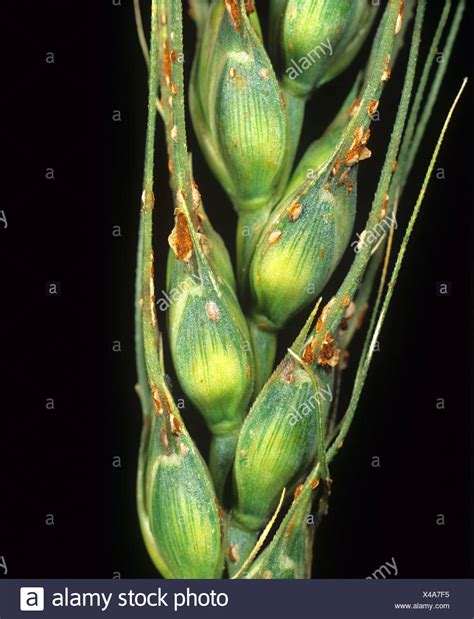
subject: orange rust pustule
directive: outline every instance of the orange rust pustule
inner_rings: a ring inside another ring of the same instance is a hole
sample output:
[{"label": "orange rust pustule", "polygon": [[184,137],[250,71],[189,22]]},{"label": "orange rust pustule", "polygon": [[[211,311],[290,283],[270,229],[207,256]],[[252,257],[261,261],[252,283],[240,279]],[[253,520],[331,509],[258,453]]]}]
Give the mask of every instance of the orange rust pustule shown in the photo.
[{"label": "orange rust pustule", "polygon": [[238,561],[239,559],[239,554],[236,545],[232,544],[227,548],[227,550],[226,554],[230,561],[234,563]]},{"label": "orange rust pustule", "polygon": [[398,34],[401,30],[402,26],[405,7],[405,0],[401,0],[400,3],[397,17],[395,29],[395,33]]},{"label": "orange rust pustule", "polygon": [[181,432],[182,428],[180,421],[173,415],[170,415],[170,418],[171,432],[174,436],[178,436]]},{"label": "orange rust pustule", "polygon": [[169,238],[170,245],[178,259],[188,262],[191,256],[193,248],[192,240],[185,214],[178,212],[176,218],[175,227]]},{"label": "orange rust pustule", "polygon": [[163,70],[167,85],[171,84],[172,72],[171,61],[169,45],[167,38],[163,43]]},{"label": "orange rust pustule", "polygon": [[313,479],[311,482],[311,487],[314,491],[319,485],[319,479]]},{"label": "orange rust pustule", "polygon": [[333,299],[326,304],[322,310],[321,314],[318,318],[316,326],[315,331],[319,333],[322,329],[325,321],[326,319],[327,313],[334,300],[335,299]]},{"label": "orange rust pustule", "polygon": [[215,496],[214,501],[218,511],[218,515],[221,522],[222,523],[223,523],[225,515],[224,511],[221,506],[219,501]]},{"label": "orange rust pustule", "polygon": [[164,408],[163,407],[161,395],[159,389],[155,388],[152,391],[152,402],[156,412],[159,416],[163,415]]},{"label": "orange rust pustule", "polygon": [[332,336],[330,332],[326,332],[324,340],[318,352],[318,364],[324,367],[336,367],[339,361],[340,355],[340,350],[335,347],[335,340]]},{"label": "orange rust pustule", "polygon": [[248,15],[253,14],[251,13],[255,12],[255,0],[244,0],[245,9],[247,14]]},{"label": "orange rust pustule", "polygon": [[385,62],[385,66],[384,70],[382,74],[381,81],[384,82],[389,80],[391,76],[391,67],[390,65],[391,61],[391,57],[388,53]]},{"label": "orange rust pustule", "polygon": [[368,115],[372,118],[377,110],[378,109],[379,101],[380,100],[375,99],[371,101],[368,106]]},{"label": "orange rust pustule", "polygon": [[294,221],[300,217],[302,210],[302,205],[298,203],[294,203],[289,209],[288,214],[289,212],[289,217],[291,221]]},{"label": "orange rust pustule", "polygon": [[228,12],[232,19],[235,30],[240,31],[240,25],[238,0],[224,0],[226,8]]},{"label": "orange rust pustule", "polygon": [[359,108],[361,103],[361,99],[360,98],[356,98],[352,103],[348,111],[349,118],[350,117],[352,117],[358,109]]},{"label": "orange rust pustule", "polygon": [[384,197],[382,205],[381,210],[378,216],[378,221],[380,221],[385,218],[386,214],[387,214],[387,210],[389,199],[389,195],[387,192]]},{"label": "orange rust pustule", "polygon": [[153,210],[154,206],[154,202],[155,200],[153,191],[147,191],[145,189],[142,195],[142,212],[146,211],[150,211]]},{"label": "orange rust pustule", "polygon": [[315,339],[312,339],[310,343],[307,344],[305,348],[303,353],[302,358],[306,363],[313,364],[315,360],[315,355],[314,353],[316,344]]},{"label": "orange rust pustule", "polygon": [[299,484],[296,488],[294,492],[294,500],[296,500],[300,495],[303,490],[304,486],[304,484]]},{"label": "orange rust pustule", "polygon": [[353,141],[349,150],[344,160],[344,164],[349,167],[354,165],[360,161],[368,158],[371,156],[371,152],[366,146],[368,140],[370,136],[370,129],[367,129],[364,134],[364,126],[360,126],[355,132]]}]

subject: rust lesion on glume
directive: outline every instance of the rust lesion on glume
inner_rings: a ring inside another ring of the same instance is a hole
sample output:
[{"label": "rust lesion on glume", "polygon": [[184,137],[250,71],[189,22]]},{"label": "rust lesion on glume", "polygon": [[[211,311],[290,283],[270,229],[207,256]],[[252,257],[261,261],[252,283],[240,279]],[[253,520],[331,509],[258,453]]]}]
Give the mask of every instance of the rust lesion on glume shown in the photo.
[{"label": "rust lesion on glume", "polygon": [[309,364],[313,364],[315,360],[315,356],[316,340],[315,338],[312,338],[309,343],[305,346],[303,353],[302,358],[304,362]]},{"label": "rust lesion on glume", "polygon": [[389,80],[391,75],[391,58],[390,54],[387,54],[387,56],[385,60],[385,65],[381,78],[381,82],[385,82]]},{"label": "rust lesion on glume", "polygon": [[214,497],[214,502],[216,506],[218,514],[221,531],[225,530],[224,529],[225,517],[225,513],[217,497]]},{"label": "rust lesion on glume", "polygon": [[230,544],[227,549],[226,554],[228,558],[232,563],[236,563],[239,561],[240,557],[237,545],[233,544]]},{"label": "rust lesion on glume", "polygon": [[380,212],[378,216],[378,220],[379,222],[386,217],[388,208],[389,198],[389,194],[385,193],[383,200],[382,205]]},{"label": "rust lesion on glume", "polygon": [[218,305],[213,301],[208,301],[205,306],[205,309],[206,315],[210,321],[219,321],[220,319],[220,311]]},{"label": "rust lesion on glume", "polygon": [[282,231],[280,230],[274,230],[269,234],[268,238],[268,242],[270,245],[274,244],[278,242],[282,235]]},{"label": "rust lesion on glume", "polygon": [[244,0],[244,4],[247,15],[249,15],[255,12],[255,0]]},{"label": "rust lesion on glume", "polygon": [[178,208],[175,212],[175,226],[168,238],[169,244],[178,259],[188,263],[191,258],[193,249],[193,243],[187,219],[184,213]]},{"label": "rust lesion on glume", "polygon": [[330,308],[333,304],[334,302],[334,298],[333,298],[325,305],[321,312],[321,314],[318,318],[315,329],[316,333],[320,333],[322,330],[326,320],[328,312]]},{"label": "rust lesion on glume", "polygon": [[155,296],[154,273],[154,253],[151,249],[150,256],[150,273],[149,277],[150,311],[151,320],[153,327],[157,327],[157,322],[156,305]]},{"label": "rust lesion on glume", "polygon": [[280,376],[281,382],[287,384],[291,384],[295,381],[294,377],[295,363],[293,357],[288,359],[284,360]]},{"label": "rust lesion on glume", "polygon": [[170,86],[172,78],[172,74],[171,57],[168,39],[165,39],[162,44],[163,50],[163,74],[165,78],[166,84],[168,86]]},{"label": "rust lesion on glume", "polygon": [[296,221],[300,216],[302,212],[303,208],[301,204],[296,202],[291,205],[288,212],[289,218],[292,222]]},{"label": "rust lesion on glume", "polygon": [[365,128],[361,125],[356,129],[352,143],[346,156],[344,159],[344,164],[349,167],[354,165],[361,161],[371,157],[371,152],[366,146],[370,136],[370,129],[363,130]]},{"label": "rust lesion on glume", "polygon": [[181,432],[182,431],[182,427],[181,423],[176,416],[170,413],[170,424],[171,432],[174,436],[178,436]]},{"label": "rust lesion on glume", "polygon": [[378,108],[379,104],[379,100],[375,99],[369,103],[367,110],[369,116],[372,120]]},{"label": "rust lesion on glume", "polygon": [[154,202],[155,200],[153,191],[144,189],[142,193],[141,200],[142,203],[141,210],[143,212],[149,211],[153,210],[154,206]]},{"label": "rust lesion on glume", "polygon": [[325,335],[324,339],[318,351],[318,356],[317,360],[319,365],[323,367],[335,367],[338,365],[340,357],[340,349],[336,348],[336,343],[334,338],[328,330]]},{"label": "rust lesion on glume", "polygon": [[296,500],[300,495],[304,488],[304,484],[299,484],[296,488],[294,492],[294,500]]},{"label": "rust lesion on glume", "polygon": [[358,110],[359,110],[361,103],[361,99],[359,98],[355,98],[350,107],[349,106],[348,114],[351,119]]},{"label": "rust lesion on glume", "polygon": [[403,22],[403,19],[405,7],[405,0],[400,0],[395,28],[395,34],[399,34],[401,30]]},{"label": "rust lesion on glume", "polygon": [[152,402],[155,410],[158,415],[159,416],[163,416],[164,409],[163,404],[162,397],[161,393],[159,389],[155,387],[155,388],[152,389]]},{"label": "rust lesion on glume", "polygon": [[240,16],[239,11],[238,0],[224,0],[226,8],[232,20],[234,27],[236,31],[240,31]]},{"label": "rust lesion on glume", "polygon": [[169,442],[167,433],[164,427],[160,431],[160,440],[163,446],[167,451],[169,447]]}]

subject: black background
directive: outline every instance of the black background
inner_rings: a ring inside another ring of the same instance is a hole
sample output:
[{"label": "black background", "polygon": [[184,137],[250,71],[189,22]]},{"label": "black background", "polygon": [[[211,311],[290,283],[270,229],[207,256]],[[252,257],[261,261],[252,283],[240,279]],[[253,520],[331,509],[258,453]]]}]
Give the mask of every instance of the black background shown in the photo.
[{"label": "black background", "polygon": [[[136,36],[131,0],[72,3],[56,1],[10,3],[3,11],[9,43],[2,91],[9,110],[2,117],[2,149],[6,157],[3,202],[9,228],[0,227],[2,277],[0,471],[0,552],[8,566],[7,577],[113,577],[156,577],[140,536],[135,508],[134,484],[141,415],[134,391],[133,294],[136,239],[143,167],[147,86],[145,68]],[[317,532],[314,576],[364,578],[394,556],[401,577],[465,577],[473,573],[469,561],[469,435],[469,265],[468,235],[472,209],[472,88],[470,84],[452,123],[437,165],[445,169],[445,180],[433,179],[412,240],[353,428],[332,469],[334,481],[330,513]],[[472,14],[467,14],[414,173],[399,210],[399,240],[446,112],[462,80],[471,70]],[[393,109],[399,95],[403,54],[380,104],[382,121],[373,127],[371,146],[375,155],[361,166],[358,230],[362,229],[385,151]],[[362,60],[322,90],[308,103],[302,149],[318,136],[337,110]],[[218,230],[232,243],[235,217],[226,198],[201,157],[189,124],[195,172],[207,209]],[[164,285],[160,270],[166,251],[163,241],[172,227],[172,207],[168,187],[162,128],[159,123],[156,170],[158,290]],[[423,48],[426,53],[442,3],[429,2]],[[194,25],[186,18],[186,68],[189,72],[194,40]],[[205,449],[203,425],[191,412],[185,419]],[[46,281],[60,282],[61,296],[49,298],[45,293]],[[450,281],[451,297],[436,297],[436,282]],[[328,299],[348,265],[348,255],[326,291]],[[290,341],[302,321],[295,321],[281,347]],[[55,411],[45,410],[46,397],[55,399]],[[445,398],[446,411],[436,410],[436,398]],[[48,167],[54,168],[54,181],[44,178]],[[55,54],[54,65],[44,62],[49,51]],[[121,352],[112,352],[113,340],[120,340]],[[264,23],[266,2],[257,2]],[[121,458],[121,469],[111,466],[115,455]],[[113,110],[120,110],[121,122],[112,121]],[[380,469],[370,466],[374,456],[380,457]],[[445,526],[436,525],[437,514],[444,514]],[[121,227],[121,237],[112,236],[113,225]],[[46,525],[47,514],[54,514],[54,526]]]}]

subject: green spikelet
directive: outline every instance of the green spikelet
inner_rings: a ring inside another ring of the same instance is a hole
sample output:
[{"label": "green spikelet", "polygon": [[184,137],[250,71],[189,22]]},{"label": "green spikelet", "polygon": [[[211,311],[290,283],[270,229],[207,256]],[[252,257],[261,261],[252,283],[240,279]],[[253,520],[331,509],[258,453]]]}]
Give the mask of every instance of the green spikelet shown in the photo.
[{"label": "green spikelet", "polygon": [[[357,197],[357,176],[359,162],[370,157],[371,152],[367,146],[370,135],[370,126],[385,84],[390,76],[390,53],[382,59],[379,55],[366,80],[361,94],[354,107],[335,119],[332,129],[307,155],[314,163],[309,177],[301,185],[296,184],[303,174],[304,161],[298,168],[292,182],[293,192],[287,193],[272,213],[259,239],[251,264],[249,274],[252,303],[250,317],[258,380],[264,380],[266,372],[274,364],[268,355],[272,348],[265,340],[283,327],[288,320],[317,297],[335,269],[348,245],[355,217]],[[378,42],[394,36],[395,28],[390,34],[386,33],[389,14],[386,10],[378,29]],[[348,114],[348,122],[340,133],[342,118]],[[327,153],[333,140],[337,145],[328,158]],[[320,160],[325,160],[323,167],[318,167]],[[263,331],[256,338],[257,330]]]},{"label": "green spikelet", "polygon": [[274,342],[275,335],[292,316],[311,303],[321,291],[339,262],[348,244],[352,232],[356,208],[356,187],[357,167],[350,167],[342,183],[333,177],[329,179],[323,174],[314,181],[307,182],[294,195],[284,200],[272,216],[260,239],[251,265],[250,276],[253,309],[250,319],[252,338],[259,382],[257,388],[263,385],[273,364]]},{"label": "green spikelet", "polygon": [[[311,508],[312,498],[311,493],[306,493],[306,496],[295,505],[283,522],[269,545],[252,564],[249,570],[242,575],[243,578],[252,579],[301,579],[308,578],[308,555],[310,558],[312,553],[308,553],[308,542],[312,539],[311,530],[314,525],[309,525],[307,519]],[[299,486],[297,492],[301,492],[301,486]]]},{"label": "green spikelet", "polygon": [[331,80],[342,72],[352,61],[365,40],[377,10],[376,6],[367,1],[339,0],[287,0],[276,2],[271,23],[274,55],[285,90],[299,97],[307,97],[313,89]]},{"label": "green spikelet", "polygon": [[256,242],[270,211],[283,190],[290,170],[287,134],[287,118],[286,107],[270,61],[260,38],[256,12],[245,2],[216,0],[212,4],[193,67],[190,94],[190,108],[194,126],[202,149],[212,170],[232,200],[240,218],[237,236],[238,258],[238,273],[245,273]]},{"label": "green spikelet", "polygon": [[219,495],[233,459],[237,435],[243,420],[254,387],[254,364],[247,325],[233,290],[212,266],[205,254],[208,243],[207,239],[197,232],[187,213],[184,200],[178,197],[175,228],[170,236],[171,249],[169,253],[167,285],[168,295],[172,300],[168,316],[168,329],[171,353],[178,378],[183,389],[191,401],[203,415],[213,435],[213,454],[220,457],[211,463],[211,469]]},{"label": "green spikelet", "polygon": [[169,392],[163,382],[162,388],[154,390],[152,394],[154,409],[148,440],[144,492],[148,526],[154,541],[155,557],[159,557],[158,567],[166,578],[220,578],[223,567],[222,534],[222,520],[221,511],[207,467],[189,435]]},{"label": "green spikelet", "polygon": [[226,542],[229,572],[235,573],[251,551],[259,534],[271,516],[276,507],[283,488],[290,490],[314,459],[319,438],[321,418],[325,421],[332,397],[333,366],[338,362],[337,351],[333,351],[333,359],[329,364],[324,359],[324,367],[318,367],[318,359],[310,343],[303,345],[312,320],[313,314],[294,344],[292,350],[301,351],[302,359],[289,352],[260,393],[245,421],[239,436],[234,467],[234,482],[236,494],[236,504],[229,517]]},{"label": "green spikelet", "polygon": [[349,168],[343,183],[322,176],[313,184],[304,187],[280,205],[262,234],[251,266],[250,281],[256,321],[267,324],[269,329],[279,330],[294,315],[313,301],[320,292],[339,262],[348,244],[354,223],[357,197],[356,184],[356,168]]}]

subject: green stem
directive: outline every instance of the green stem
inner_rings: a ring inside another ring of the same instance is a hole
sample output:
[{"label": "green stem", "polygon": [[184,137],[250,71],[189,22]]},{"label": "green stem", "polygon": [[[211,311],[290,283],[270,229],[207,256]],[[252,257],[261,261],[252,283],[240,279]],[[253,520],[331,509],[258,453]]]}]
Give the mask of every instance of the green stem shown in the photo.
[{"label": "green stem", "polygon": [[[392,180],[390,188],[390,212],[393,207],[394,199],[400,200],[419,148],[422,135],[415,142],[413,138],[421,104],[429,75],[450,10],[451,2],[447,0],[444,7],[433,41],[426,59],[410,113],[400,150],[399,163]],[[424,129],[428,119],[431,115],[445,71],[444,62],[448,65],[454,41],[457,35],[464,6],[463,1],[458,7],[448,35],[445,61],[438,66],[433,87],[431,91],[435,96],[430,96],[424,107],[422,114]],[[369,326],[360,359],[365,359],[375,326],[376,319],[382,298],[384,279],[382,278],[372,312]],[[382,246],[373,258],[379,264],[383,256]]]},{"label": "green stem", "polygon": [[300,140],[302,128],[304,120],[306,101],[305,99],[294,95],[286,90],[282,90],[286,102],[288,122],[288,148],[286,169],[282,173],[280,184],[280,194],[285,191],[292,168]]},{"label": "green stem", "polygon": [[255,387],[254,391],[255,397],[261,391],[271,374],[273,370],[277,347],[277,335],[275,331],[268,328],[257,320],[253,318],[249,318],[250,335],[254,354],[255,366]]},{"label": "green stem", "polygon": [[392,195],[396,187],[400,186],[400,181],[406,178],[409,172],[409,169],[407,160],[415,131],[420,108],[423,98],[434,59],[438,50],[440,41],[451,7],[451,0],[446,0],[443,10],[424,65],[408,120],[400,151],[398,166],[394,174]]},{"label": "green stem", "polygon": [[265,522],[259,524],[258,528],[254,528],[241,524],[236,517],[234,512],[230,512],[226,525],[226,540],[225,547],[227,550],[227,559],[226,563],[230,578],[235,576],[240,569],[246,558],[249,557],[258,540],[260,531],[264,527]]},{"label": "green stem", "polygon": [[467,82],[467,78],[465,78],[445,121],[434,151],[425,177],[402,242],[382,306],[366,357],[361,360],[350,402],[342,423],[340,431],[327,453],[327,461],[330,462],[336,455],[350,428],[368,372],[376,343],[392,298],[394,290],[409,241],[421,207],[445,134],[455,109]]},{"label": "green stem", "polygon": [[162,69],[160,73],[160,88],[164,119],[170,171],[170,181],[175,199],[178,191],[182,192],[189,214],[193,209],[191,173],[187,146],[184,99],[183,42],[182,3],[177,0],[159,0],[160,14],[165,15],[167,19],[159,25],[159,56]]},{"label": "green stem", "polygon": [[139,231],[139,236],[137,254],[136,281],[135,286],[135,350],[137,373],[138,379],[137,390],[140,400],[144,418],[147,418],[150,401],[150,395],[146,371],[143,336],[141,302],[143,291],[143,275],[142,271],[143,267],[143,218],[140,214]]},{"label": "green stem", "polygon": [[271,210],[271,204],[270,206],[248,211],[239,210],[239,214],[236,235],[237,273],[238,285],[241,292],[241,297],[246,297],[248,293],[249,270],[256,246],[264,227],[268,220]]},{"label": "green stem", "polygon": [[234,460],[239,431],[222,435],[212,435],[209,460],[209,468],[214,484],[218,500],[222,502],[224,492],[225,484]]},{"label": "green stem", "polygon": [[137,368],[139,376],[139,387],[144,419],[137,470],[137,507],[140,525],[147,549],[157,569],[166,577],[172,577],[156,546],[149,524],[148,514],[146,508],[145,485],[144,477],[145,473],[150,429],[150,393],[163,383],[163,374],[160,361],[160,345],[157,331],[153,292],[152,214],[154,201],[153,190],[154,145],[156,121],[156,96],[158,84],[157,40],[158,20],[158,2],[153,0],[152,5],[151,32],[151,57],[149,77],[148,111],[144,177],[140,223],[137,264],[135,322],[136,330],[135,337],[136,343]]},{"label": "green stem", "polygon": [[[460,0],[455,13],[444,49],[443,61],[439,63],[434,80],[430,89],[429,95],[421,116],[416,123],[416,130],[409,151],[401,184],[401,189],[403,189],[407,178],[408,173],[411,169],[425,131],[428,122],[431,117],[433,108],[437,100],[439,92],[451,55],[460,25],[465,7],[465,0]],[[429,52],[436,54],[438,50],[433,49]]]}]

